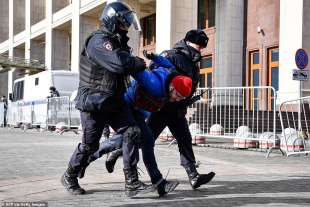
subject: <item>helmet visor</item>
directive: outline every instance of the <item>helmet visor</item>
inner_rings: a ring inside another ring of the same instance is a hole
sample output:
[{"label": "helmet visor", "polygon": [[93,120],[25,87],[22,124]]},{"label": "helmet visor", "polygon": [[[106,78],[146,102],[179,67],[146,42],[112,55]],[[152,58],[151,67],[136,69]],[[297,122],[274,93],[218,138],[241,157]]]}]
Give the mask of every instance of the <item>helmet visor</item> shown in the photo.
[{"label": "helmet visor", "polygon": [[128,29],[132,24],[134,27],[134,29],[140,32],[142,31],[141,28],[141,26],[138,18],[136,13],[133,11],[129,11],[124,14],[123,15],[123,21],[124,19],[123,23],[125,27],[126,26]]}]

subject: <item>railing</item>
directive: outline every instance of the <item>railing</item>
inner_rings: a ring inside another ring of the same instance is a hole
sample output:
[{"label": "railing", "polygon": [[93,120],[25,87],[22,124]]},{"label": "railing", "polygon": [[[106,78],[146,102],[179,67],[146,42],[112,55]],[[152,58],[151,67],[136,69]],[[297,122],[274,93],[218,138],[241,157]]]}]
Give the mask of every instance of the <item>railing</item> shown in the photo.
[{"label": "railing", "polygon": [[0,55],[0,64],[2,67],[6,67],[10,66],[13,67],[17,67],[33,69],[45,70],[45,64],[37,60],[20,58],[18,57],[12,57],[5,55]]},{"label": "railing", "polygon": [[292,155],[301,154],[310,154],[310,144],[309,140],[310,130],[310,96],[307,97],[305,97],[298,99],[292,100],[284,102],[280,105],[279,113],[281,122],[282,132],[281,146],[288,156]]},{"label": "railing", "polygon": [[79,111],[74,108],[75,103],[70,101],[69,97],[55,97],[53,98],[43,99],[30,102],[20,102],[10,103],[8,109],[8,125],[13,126],[28,125],[29,127],[34,126],[40,126],[44,128],[55,127],[58,125],[67,129],[74,128],[78,128],[80,124]]},{"label": "railing", "polygon": [[216,139],[223,138],[232,140],[235,148],[242,148],[259,147],[268,149],[267,157],[272,149],[279,148],[279,140],[276,132],[276,96],[275,89],[271,87],[220,87],[218,88],[201,88],[196,92],[199,94],[204,91],[207,90],[200,101],[194,104],[189,109],[189,126],[194,139],[209,138]]}]

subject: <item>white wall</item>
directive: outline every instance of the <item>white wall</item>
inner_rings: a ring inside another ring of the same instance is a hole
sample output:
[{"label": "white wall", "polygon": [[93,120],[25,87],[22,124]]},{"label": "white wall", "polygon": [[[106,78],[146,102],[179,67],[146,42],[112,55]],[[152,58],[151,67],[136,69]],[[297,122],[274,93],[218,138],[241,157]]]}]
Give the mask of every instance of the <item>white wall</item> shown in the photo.
[{"label": "white wall", "polygon": [[286,100],[298,98],[299,96],[299,81],[292,80],[292,70],[296,68],[295,60],[295,56],[296,50],[303,46],[302,42],[303,26],[302,22],[303,20],[303,0],[293,0],[295,1],[287,0],[281,0],[280,5],[280,27],[279,50],[279,90],[278,103]]},{"label": "white wall", "polygon": [[197,0],[187,1],[189,0],[156,0],[156,53],[160,53],[164,50],[171,49],[175,43],[184,38],[187,31],[197,28],[197,4],[198,6]]}]

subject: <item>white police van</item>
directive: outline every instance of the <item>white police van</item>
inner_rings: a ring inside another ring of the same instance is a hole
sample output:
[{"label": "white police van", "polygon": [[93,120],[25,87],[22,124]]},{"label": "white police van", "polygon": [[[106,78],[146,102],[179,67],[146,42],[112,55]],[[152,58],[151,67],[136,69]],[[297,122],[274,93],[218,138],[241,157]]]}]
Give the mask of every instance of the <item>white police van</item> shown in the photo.
[{"label": "white police van", "polygon": [[47,70],[49,71],[44,71],[36,74],[17,79],[14,81],[13,92],[10,98],[13,102],[18,101],[33,101],[46,98],[51,94],[49,89],[52,85],[57,89],[61,96],[70,96],[72,92],[78,88],[78,73],[70,71],[58,70]]},{"label": "white police van", "polygon": [[79,74],[71,71],[57,70],[48,70],[32,75],[26,76],[22,78],[17,79],[14,81],[13,92],[9,97],[11,101],[9,108],[9,112],[8,116],[10,124],[16,126],[23,124],[41,125],[42,124],[47,123],[48,104],[48,99],[47,99],[50,95],[50,86],[54,86],[59,93],[61,97],[67,96],[68,97],[78,88]]}]

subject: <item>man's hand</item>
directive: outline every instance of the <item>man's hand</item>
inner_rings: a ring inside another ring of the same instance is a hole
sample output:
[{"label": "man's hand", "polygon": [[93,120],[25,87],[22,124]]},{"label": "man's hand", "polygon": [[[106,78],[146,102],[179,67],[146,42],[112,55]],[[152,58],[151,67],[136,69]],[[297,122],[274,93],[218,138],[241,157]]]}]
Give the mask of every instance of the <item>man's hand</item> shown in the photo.
[{"label": "man's hand", "polygon": [[189,106],[193,104],[199,100],[200,100],[200,99],[204,94],[205,93],[209,90],[208,89],[203,91],[198,95],[196,95],[191,98],[188,100],[187,101],[186,105]]},{"label": "man's hand", "polygon": [[143,50],[143,53],[144,57],[145,57],[150,60],[153,60],[155,58],[155,54],[151,52],[152,53],[148,53],[148,51],[147,50]]},{"label": "man's hand", "polygon": [[144,60],[144,59],[141,58],[137,56],[135,57],[134,58],[134,69],[132,69],[136,72],[142,71],[146,69],[146,64]]}]

